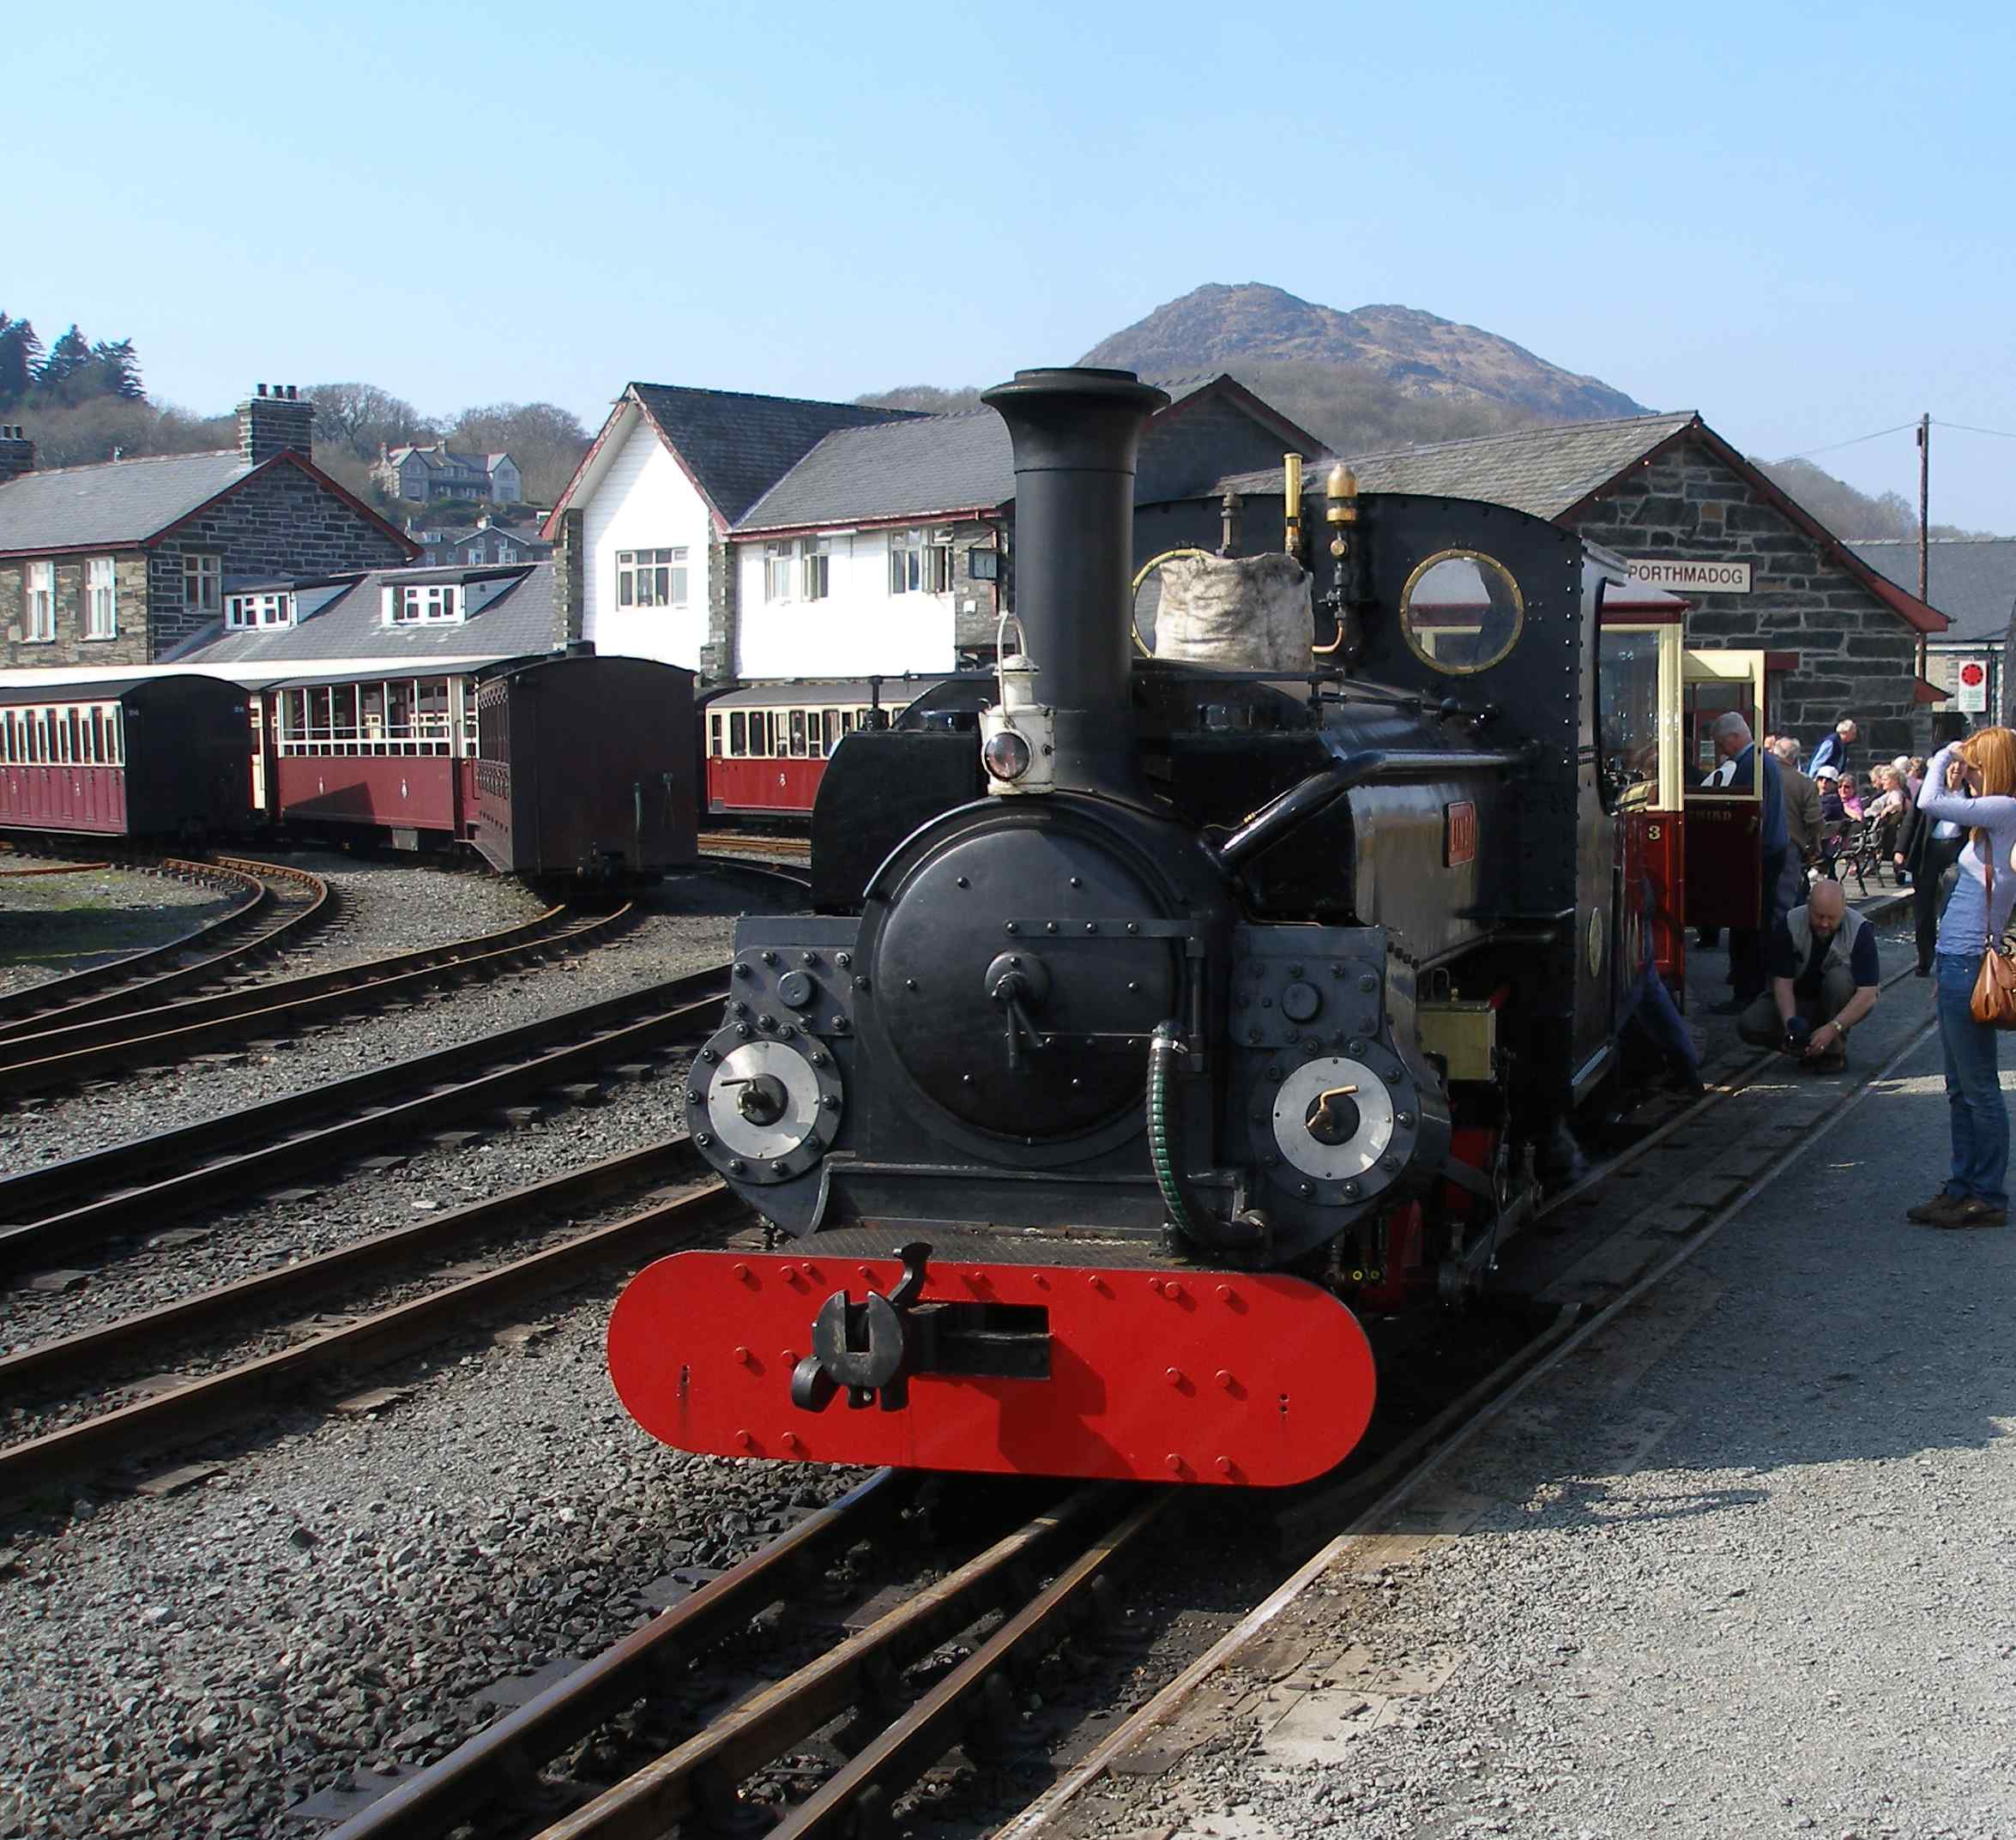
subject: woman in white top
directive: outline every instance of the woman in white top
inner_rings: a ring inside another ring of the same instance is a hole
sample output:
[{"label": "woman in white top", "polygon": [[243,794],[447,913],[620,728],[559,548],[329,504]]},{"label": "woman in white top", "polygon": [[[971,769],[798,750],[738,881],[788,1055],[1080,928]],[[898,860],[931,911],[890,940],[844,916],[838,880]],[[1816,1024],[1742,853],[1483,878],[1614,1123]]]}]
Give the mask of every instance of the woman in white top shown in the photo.
[{"label": "woman in white top", "polygon": [[[1938,1196],[1908,1212],[1911,1220],[1940,1227],[2000,1226],[2007,1222],[2009,1123],[1998,1073],[1998,1031],[1973,1019],[1971,998],[1987,942],[2001,940],[2016,898],[2016,732],[1992,727],[1941,751],[1930,764],[1916,802],[1924,817],[1966,824],[1971,836],[1959,854],[1957,880],[1941,919],[1935,954],[1935,999],[1942,1042],[1952,1138],[1950,1177]],[[1973,795],[1947,790],[1947,768],[1957,758]]]}]

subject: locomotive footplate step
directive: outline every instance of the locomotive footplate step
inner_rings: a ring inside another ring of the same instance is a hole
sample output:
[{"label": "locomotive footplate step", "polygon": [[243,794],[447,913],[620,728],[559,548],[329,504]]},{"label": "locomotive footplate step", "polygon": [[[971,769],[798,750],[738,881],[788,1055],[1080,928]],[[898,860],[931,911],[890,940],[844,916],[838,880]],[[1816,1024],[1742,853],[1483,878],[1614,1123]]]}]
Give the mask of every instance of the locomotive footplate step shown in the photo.
[{"label": "locomotive footplate step", "polygon": [[626,1409],[653,1435],[674,1447],[712,1454],[836,1463],[1239,1486],[1286,1486],[1329,1472],[1353,1449],[1370,1419],[1375,1392],[1373,1354],[1356,1317],[1326,1290],[1286,1275],[1132,1263],[1126,1247],[1111,1264],[1035,1264],[939,1256],[922,1232],[902,1245],[892,1230],[866,1252],[862,1233],[828,1235],[789,1253],[709,1251],[675,1253],[649,1266],[621,1294],[607,1333],[611,1375]]}]

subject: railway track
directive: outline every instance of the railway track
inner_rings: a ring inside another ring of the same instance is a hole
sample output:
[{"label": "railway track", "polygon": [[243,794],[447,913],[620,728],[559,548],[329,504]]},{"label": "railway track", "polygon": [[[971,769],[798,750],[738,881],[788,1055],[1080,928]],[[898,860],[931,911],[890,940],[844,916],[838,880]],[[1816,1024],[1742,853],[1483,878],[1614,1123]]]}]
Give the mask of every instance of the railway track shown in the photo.
[{"label": "railway track", "polygon": [[617,935],[635,916],[634,906],[625,903],[605,913],[580,915],[563,905],[511,926],[456,941],[296,977],[268,980],[172,1002],[142,1001],[143,992],[118,992],[88,1007],[97,1012],[89,1019],[48,1018],[50,1026],[0,1034],[0,1095],[43,1090],[114,1069],[178,1059],[249,1037],[294,1035],[308,1023],[403,998],[440,985],[501,974],[528,962],[599,944]]},{"label": "railway track", "polygon": [[239,1206],[308,1171],[348,1161],[576,1080],[601,1066],[649,1061],[670,1047],[700,1039],[715,1025],[728,983],[725,964],[278,1098],[251,1110],[223,1115],[0,1180],[0,1277],[59,1266],[136,1229],[150,1230],[194,1209]]},{"label": "railway track", "polygon": [[164,858],[121,866],[228,887],[241,897],[232,911],[164,944],[0,996],[0,1041],[160,1005],[305,942],[336,916],[340,903],[335,891],[323,878],[289,866],[221,856],[207,861]]},{"label": "railway track", "polygon": [[788,834],[769,834],[721,831],[701,833],[697,840],[702,851],[717,855],[745,853],[795,861],[810,862],[811,847],[809,837]]},{"label": "railway track", "polygon": [[[673,1138],[162,1306],[0,1356],[0,1405],[37,1428],[0,1448],[0,1495],[20,1499],[139,1457],[158,1471],[162,1458],[288,1408],[335,1397],[359,1376],[426,1350],[618,1266],[632,1266],[685,1245],[741,1211],[683,1138]],[[613,1219],[576,1224],[578,1216],[609,1211],[612,1197],[625,1202]],[[250,1344],[220,1356],[218,1345],[227,1334]],[[164,1373],[163,1361],[188,1359],[191,1371]],[[53,1392],[62,1402],[51,1411],[39,1403]]]},{"label": "railway track", "polygon": [[[1174,1496],[1139,1488],[1095,1484],[1037,1508],[941,1576],[880,1595],[896,1601],[792,1669],[752,1691],[616,1783],[604,1786],[548,1777],[540,1786],[544,1801],[578,1803],[540,1831],[541,1840],[656,1834],[696,1815],[722,1824],[764,1813],[779,1818],[764,1831],[794,1839],[877,1832],[893,1801],[955,1746],[984,1749],[991,1730],[1011,1720],[1009,1680],[1096,1618],[1101,1583],[1132,1554]],[[336,1829],[330,1840],[415,1840],[449,1833],[510,1801],[522,1807],[528,1783],[599,1728],[665,1695],[691,1663],[736,1638],[759,1611],[801,1600],[804,1578],[833,1572],[845,1552],[866,1541],[884,1548],[912,1491],[910,1481],[884,1469]],[[843,1721],[851,1724],[843,1761],[795,1805],[759,1807],[778,1795],[772,1771],[800,1783],[799,1748]]]}]

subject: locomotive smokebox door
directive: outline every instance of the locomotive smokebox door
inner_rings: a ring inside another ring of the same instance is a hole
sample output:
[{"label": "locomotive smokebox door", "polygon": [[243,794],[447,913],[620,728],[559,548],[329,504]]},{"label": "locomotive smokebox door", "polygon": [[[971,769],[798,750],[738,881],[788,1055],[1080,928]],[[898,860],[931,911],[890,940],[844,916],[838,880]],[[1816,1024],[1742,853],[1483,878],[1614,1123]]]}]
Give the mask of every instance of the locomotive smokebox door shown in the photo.
[{"label": "locomotive smokebox door", "polygon": [[878,944],[878,962],[902,968],[879,990],[879,1018],[896,1057],[920,1092],[966,1125],[1005,1136],[1058,1138],[1085,1131],[1140,1106],[1148,1036],[1178,1002],[1177,947],[1150,920],[1157,903],[1108,842],[1033,812],[1028,822],[973,834],[923,860],[898,889]]}]

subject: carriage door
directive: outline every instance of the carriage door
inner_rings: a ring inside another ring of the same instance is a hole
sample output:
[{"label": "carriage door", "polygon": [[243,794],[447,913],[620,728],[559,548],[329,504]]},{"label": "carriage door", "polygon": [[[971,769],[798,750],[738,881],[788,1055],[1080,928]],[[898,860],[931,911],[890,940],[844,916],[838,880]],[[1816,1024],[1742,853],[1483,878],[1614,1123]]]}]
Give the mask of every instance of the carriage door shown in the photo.
[{"label": "carriage door", "polygon": [[1730,710],[1745,717],[1759,743],[1766,656],[1762,651],[1711,649],[1684,652],[1681,675],[1682,787],[1685,810],[1685,918],[1688,924],[1705,926],[1756,927],[1761,910],[1762,750],[1755,745],[1745,758],[1741,782],[1721,783],[1724,764],[1717,757],[1711,729],[1717,717]]},{"label": "carriage door", "polygon": [[250,739],[250,781],[251,809],[255,815],[265,813],[268,765],[266,753],[266,713],[264,695],[256,691],[248,694],[247,705]]},{"label": "carriage door", "polygon": [[1677,987],[1684,979],[1687,913],[1684,873],[1685,816],[1682,806],[1681,635],[1677,615],[1671,620],[1604,618],[1599,675],[1602,757],[1606,793],[1618,824],[1621,913],[1616,954],[1620,980],[1628,986],[1649,956],[1663,976]]}]

